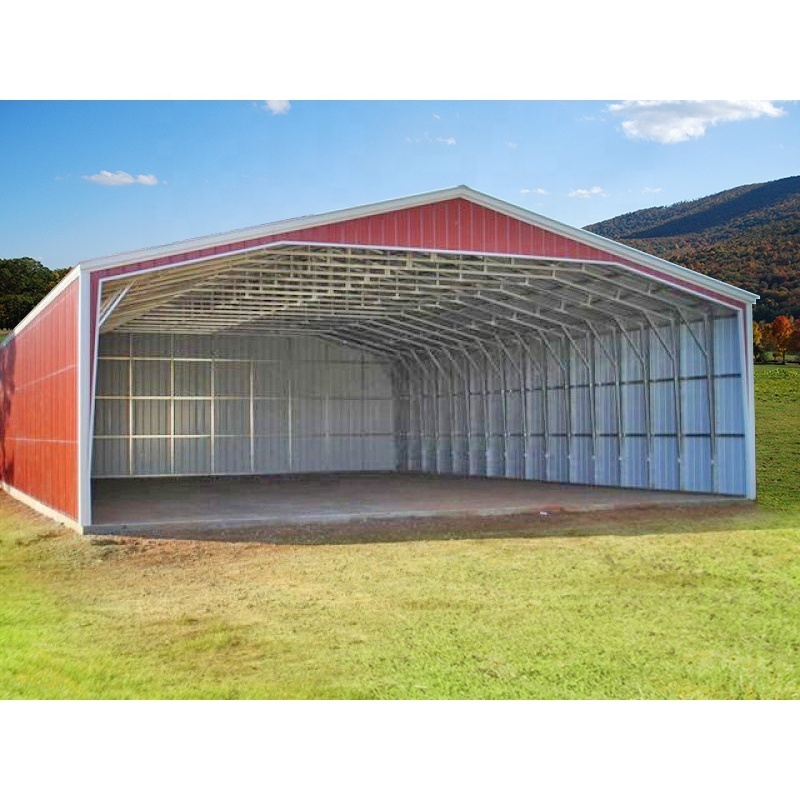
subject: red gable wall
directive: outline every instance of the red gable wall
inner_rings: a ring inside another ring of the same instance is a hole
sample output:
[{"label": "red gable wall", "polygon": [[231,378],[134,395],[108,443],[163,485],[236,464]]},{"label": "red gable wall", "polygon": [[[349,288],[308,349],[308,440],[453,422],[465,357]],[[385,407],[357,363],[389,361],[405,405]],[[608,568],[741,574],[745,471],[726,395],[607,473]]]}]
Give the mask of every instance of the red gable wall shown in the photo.
[{"label": "red gable wall", "polygon": [[[663,275],[656,270],[571,239],[462,198],[455,198],[333,223],[302,227],[302,219],[297,230],[251,238],[214,247],[193,250],[93,272],[91,277],[92,321],[96,318],[99,280],[151,268],[219,255],[278,242],[310,242],[324,244],[461,251],[613,262],[631,267],[636,271],[664,279]],[[688,288],[729,305],[737,305],[727,298],[678,278],[670,278],[669,282],[678,287]]]},{"label": "red gable wall", "polygon": [[139,262],[103,271],[103,276],[108,276],[225,253],[280,241],[301,241],[330,244],[484,252],[581,259],[609,260],[609,254],[463,199],[452,199],[340,222],[299,228],[294,231],[252,238],[232,243]]}]

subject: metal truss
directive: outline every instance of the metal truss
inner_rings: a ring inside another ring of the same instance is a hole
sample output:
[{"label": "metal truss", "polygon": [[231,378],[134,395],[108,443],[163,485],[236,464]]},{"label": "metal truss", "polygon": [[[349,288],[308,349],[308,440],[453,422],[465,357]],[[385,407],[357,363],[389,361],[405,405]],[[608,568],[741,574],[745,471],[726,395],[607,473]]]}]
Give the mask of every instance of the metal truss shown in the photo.
[{"label": "metal truss", "polygon": [[414,351],[422,343],[445,345],[470,329],[478,339],[513,336],[533,332],[584,335],[587,323],[609,326],[615,318],[638,320],[649,318],[670,322],[678,312],[682,318],[702,318],[707,302],[609,264],[511,257],[299,245],[219,258],[213,261],[146,272],[107,281],[101,301],[103,332],[168,332],[183,329],[199,333],[231,333],[293,331],[344,338],[371,347],[381,343]]},{"label": "metal truss", "polygon": [[[705,408],[689,410],[695,420],[702,418],[710,444],[712,491],[719,491],[715,401],[714,319],[731,314],[731,309],[613,263],[333,246],[285,246],[130,275],[105,282],[100,304],[101,332],[177,332],[241,335],[309,335],[376,353],[391,366],[402,418],[397,430],[399,468],[575,481],[582,474],[590,484],[613,472],[616,486],[635,472],[637,484],[651,488],[692,488],[686,470],[686,432],[682,336],[705,359]],[[670,371],[671,434],[658,433],[654,419],[652,359],[662,352]],[[656,437],[674,437],[678,487],[663,487],[663,468],[656,465]],[[631,391],[641,392],[636,411],[643,423],[641,431],[629,420]],[[625,462],[641,445],[646,453],[635,467]],[[606,418],[614,433],[600,433],[597,418]],[[616,437],[616,454],[611,461],[606,436]],[[601,359],[612,379],[597,379]],[[582,414],[586,430],[575,429]],[[640,378],[629,377],[637,364]]]}]

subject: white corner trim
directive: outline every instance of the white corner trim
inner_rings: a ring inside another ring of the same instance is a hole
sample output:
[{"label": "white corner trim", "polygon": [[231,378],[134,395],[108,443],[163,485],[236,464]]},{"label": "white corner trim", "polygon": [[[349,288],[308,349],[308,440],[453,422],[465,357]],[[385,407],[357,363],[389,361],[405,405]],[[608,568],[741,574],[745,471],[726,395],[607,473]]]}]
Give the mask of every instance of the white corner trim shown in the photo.
[{"label": "white corner trim", "polygon": [[748,306],[740,314],[739,320],[743,327],[743,340],[742,365],[744,401],[746,464],[746,484],[747,498],[753,500],[757,498],[756,436],[755,402],[754,391],[754,378],[755,366],[753,362],[753,317],[752,306]]},{"label": "white corner trim", "polygon": [[76,466],[78,502],[78,521],[82,527],[91,524],[91,459],[92,437],[92,410],[91,395],[94,389],[89,380],[93,370],[90,361],[91,323],[91,282],[89,274],[81,274],[78,286],[78,295],[77,376],[77,445]]}]

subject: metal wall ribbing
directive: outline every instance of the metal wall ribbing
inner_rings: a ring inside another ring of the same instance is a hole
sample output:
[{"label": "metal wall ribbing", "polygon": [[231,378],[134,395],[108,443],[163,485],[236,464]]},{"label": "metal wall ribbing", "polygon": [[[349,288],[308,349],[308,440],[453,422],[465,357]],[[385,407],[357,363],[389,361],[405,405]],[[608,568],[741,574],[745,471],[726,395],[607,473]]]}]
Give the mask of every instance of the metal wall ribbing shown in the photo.
[{"label": "metal wall ribbing", "polygon": [[73,520],[78,518],[79,461],[78,456],[78,280],[60,286],[40,308],[38,313],[29,318],[0,345],[0,483]]},{"label": "metal wall ribbing", "polygon": [[117,333],[100,336],[93,448],[93,476],[260,474],[360,470],[391,470],[396,468],[393,390],[388,363],[364,351],[308,337],[242,336],[215,336]]},{"label": "metal wall ribbing", "polygon": [[583,337],[569,331],[475,337],[465,330],[462,344],[399,351],[392,360],[312,337],[109,334],[100,337],[94,439],[94,476],[282,473],[351,470],[400,470],[742,495],[746,494],[744,380],[740,372],[741,335],[736,316],[710,317],[658,325],[625,321],[615,327],[587,324]]},{"label": "metal wall ribbing", "polygon": [[740,495],[746,494],[744,391],[738,358],[742,344],[736,317],[709,317],[692,322],[680,321],[671,325],[627,324],[601,330],[588,325],[585,337],[566,334],[499,335],[493,340],[464,340],[464,345],[402,354],[396,365],[395,380],[398,396],[398,453],[403,470],[507,477],[586,484],[680,490]]}]

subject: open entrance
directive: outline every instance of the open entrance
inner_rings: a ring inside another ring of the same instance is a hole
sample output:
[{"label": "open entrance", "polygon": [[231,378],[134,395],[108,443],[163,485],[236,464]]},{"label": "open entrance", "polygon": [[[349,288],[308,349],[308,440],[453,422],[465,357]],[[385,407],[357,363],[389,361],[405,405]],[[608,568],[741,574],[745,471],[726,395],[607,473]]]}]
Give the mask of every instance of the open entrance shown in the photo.
[{"label": "open entrance", "polygon": [[[169,477],[186,508],[193,504],[186,492],[211,492],[199,477],[285,476],[315,473],[453,476],[500,479],[492,490],[472,487],[485,510],[536,506],[536,482],[741,496],[746,493],[744,396],[740,320],[731,308],[606,262],[284,243],[233,255],[211,256],[196,263],[116,275],[102,281],[96,360],[92,472],[96,488],[92,523],[125,522],[119,514],[125,495],[132,519],[142,520],[142,501]],[[286,504],[289,482],[241,481],[228,494],[231,519],[236,517],[236,491],[254,492],[265,520],[279,507],[301,515],[314,507],[314,487]],[[426,507],[421,483],[376,482],[375,513],[403,513],[402,493],[415,486],[406,506],[410,513],[436,509],[441,485],[458,494],[455,483],[430,481]],[[353,482],[341,484],[342,514],[364,503]],[[197,520],[228,512],[215,511],[197,494]],[[335,513],[336,493],[328,482],[327,513]],[[454,505],[469,513],[473,500]]]}]

